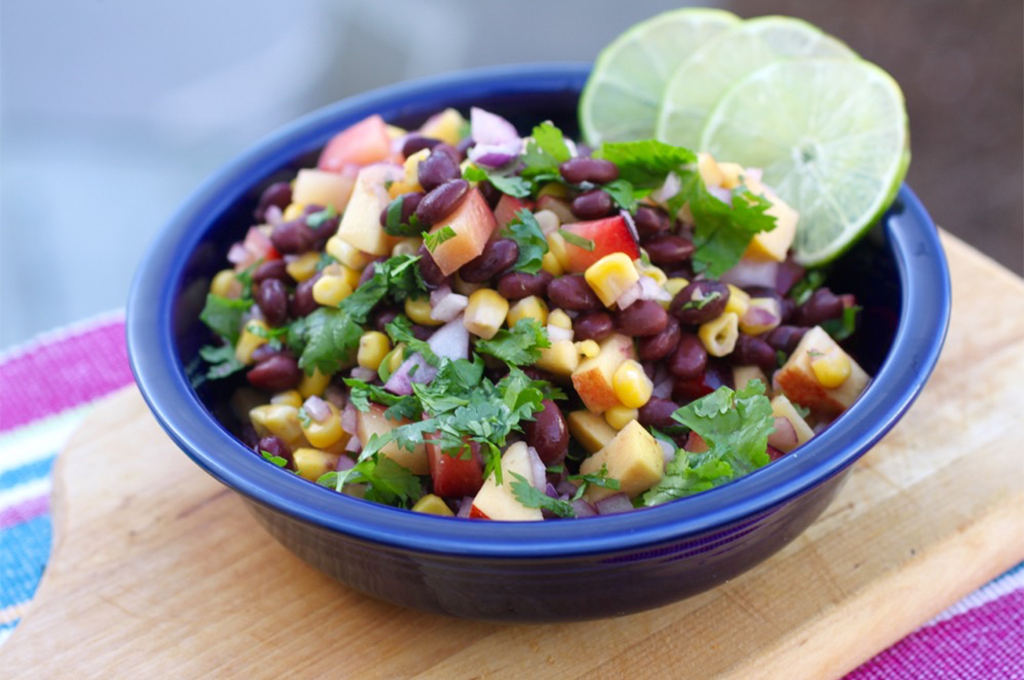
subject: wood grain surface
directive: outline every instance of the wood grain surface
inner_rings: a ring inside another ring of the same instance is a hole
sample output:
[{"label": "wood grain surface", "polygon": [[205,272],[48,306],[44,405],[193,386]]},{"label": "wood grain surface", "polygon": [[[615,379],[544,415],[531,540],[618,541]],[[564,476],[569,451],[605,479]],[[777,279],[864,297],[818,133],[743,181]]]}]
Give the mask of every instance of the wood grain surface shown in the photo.
[{"label": "wood grain surface", "polygon": [[499,625],[459,620],[401,609],[360,595],[309,568],[263,533],[240,500],[192,464],[160,430],[133,386],[97,406],[62,454],[55,469],[53,555],[34,603],[9,641],[0,650],[0,675],[31,678],[193,677],[658,678],[823,678],[840,676],[888,646],[949,605],[1024,558],[1024,490],[1021,449],[1024,396],[1024,282],[947,234],[944,238],[953,276],[953,322],[942,358],[924,393],[897,427],[856,466],[836,501],[808,531],[765,564],[712,591],[667,607],[618,619],[559,625]]}]

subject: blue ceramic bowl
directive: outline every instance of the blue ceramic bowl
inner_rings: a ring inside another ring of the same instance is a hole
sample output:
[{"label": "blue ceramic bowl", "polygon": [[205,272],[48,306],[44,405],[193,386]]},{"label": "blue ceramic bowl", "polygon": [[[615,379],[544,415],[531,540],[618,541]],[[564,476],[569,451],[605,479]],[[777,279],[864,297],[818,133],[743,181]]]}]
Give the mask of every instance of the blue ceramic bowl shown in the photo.
[{"label": "blue ceramic bowl", "polygon": [[279,470],[251,453],[217,417],[227,401],[214,385],[196,393],[186,375],[209,336],[197,319],[212,276],[222,267],[228,246],[247,231],[256,199],[267,184],[314,163],[317,150],[337,131],[375,112],[394,124],[411,128],[447,105],[466,111],[473,104],[506,116],[523,129],[548,118],[575,136],[577,98],[589,70],[587,65],[530,65],[479,70],[396,85],[342,101],[310,115],[268,137],[212,176],[186,201],[161,232],[139,267],[129,298],[127,329],[132,368],[146,401],[167,433],[200,467],[242,496],[269,533],[308,563],[356,589],[396,604],[460,616],[492,620],[545,621],[610,617],[664,605],[712,587],[747,570],[783,547],[812,522],[834,497],[851,465],[885,434],[911,405],[937,361],[949,319],[950,295],[947,265],[932,221],[909,188],[902,187],[895,204],[876,229],[842,260],[829,279],[834,290],[855,293],[864,307],[863,328],[852,351],[875,378],[865,394],[834,425],[796,452],[745,478],[705,494],[635,513],[573,521],[506,523],[440,518],[373,504],[330,491]]}]

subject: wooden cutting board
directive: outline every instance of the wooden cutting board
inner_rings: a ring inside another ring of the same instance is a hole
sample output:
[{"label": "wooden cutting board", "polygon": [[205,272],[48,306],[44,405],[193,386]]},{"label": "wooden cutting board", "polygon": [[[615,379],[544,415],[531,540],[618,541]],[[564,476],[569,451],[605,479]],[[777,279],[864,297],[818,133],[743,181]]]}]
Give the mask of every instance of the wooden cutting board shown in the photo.
[{"label": "wooden cutting board", "polygon": [[893,643],[955,601],[1024,558],[1024,482],[1021,447],[1024,398],[1024,282],[948,235],[944,235],[954,283],[953,323],[943,356],[926,390],[902,422],[856,466],[832,507],[793,544],[754,570],[710,592],[658,610],[605,621],[551,625],[501,625],[459,620],[401,609],[356,593],[309,568],[263,533],[240,500],[194,466],[161,431],[132,386],[97,407],[63,453],[56,467],[53,506],[55,537],[52,558],[33,605],[0,654],[0,676],[94,678],[127,677],[439,677],[823,678],[839,676]]}]

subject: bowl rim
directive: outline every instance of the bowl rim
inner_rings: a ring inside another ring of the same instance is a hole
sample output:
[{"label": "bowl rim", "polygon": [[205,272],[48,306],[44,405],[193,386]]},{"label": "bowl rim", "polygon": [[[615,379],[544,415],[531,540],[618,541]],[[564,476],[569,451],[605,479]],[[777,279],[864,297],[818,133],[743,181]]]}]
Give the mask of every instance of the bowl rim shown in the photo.
[{"label": "bowl rim", "polygon": [[377,111],[399,111],[410,102],[426,99],[442,102],[475,93],[482,98],[494,94],[545,93],[582,89],[590,64],[545,63],[482,68],[404,82],[348,98],[308,114],[264,138],[211,175],[188,197],[160,231],[143,258],[133,280],[127,304],[126,331],[131,368],[144,399],[166,433],[201,468],[243,496],[297,520],[357,539],[396,549],[456,557],[552,559],[630,551],[719,530],[779,506],[843,471],[887,433],[915,400],[937,362],[949,324],[951,297],[948,267],[934,223],[910,188],[904,184],[882,222],[893,249],[901,287],[900,317],[891,350],[863,396],[836,423],[795,452],[755,473],[703,494],[640,511],[575,521],[529,522],[485,522],[432,516],[380,505],[339,494],[281,471],[259,459],[215,420],[194,392],[178,359],[173,333],[175,300],[189,255],[207,231],[194,225],[210,225],[241,193],[251,188],[249,177],[265,178],[287,161],[322,144],[326,135]]}]

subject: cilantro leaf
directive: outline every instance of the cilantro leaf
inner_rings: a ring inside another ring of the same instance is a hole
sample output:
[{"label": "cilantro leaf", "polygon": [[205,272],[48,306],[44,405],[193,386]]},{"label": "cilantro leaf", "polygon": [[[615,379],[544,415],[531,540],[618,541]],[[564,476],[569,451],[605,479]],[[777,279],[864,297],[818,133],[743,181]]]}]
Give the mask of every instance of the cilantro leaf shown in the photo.
[{"label": "cilantro leaf", "polygon": [[564,136],[561,130],[548,120],[534,127],[532,133],[533,140],[541,150],[555,160],[558,164],[568,161],[571,157],[570,151],[565,141]]},{"label": "cilantro leaf", "polygon": [[440,360],[426,341],[419,340],[412,332],[412,322],[405,315],[398,315],[394,320],[385,326],[385,331],[395,344],[404,343],[406,347],[405,358],[407,359],[413,354],[420,354],[426,362],[433,366],[439,366]]},{"label": "cilantro leaf", "polygon": [[584,474],[568,475],[567,480],[581,481],[582,483],[578,488],[572,499],[575,500],[582,498],[589,486],[597,486],[617,491],[621,488],[619,480],[609,476],[609,472],[606,464],[602,464],[601,468],[597,474]]},{"label": "cilantro leaf", "polygon": [[638,203],[633,186],[629,181],[621,178],[600,186],[604,191],[609,194],[615,203],[622,209],[632,213],[636,211]]},{"label": "cilantro leaf", "polygon": [[575,517],[575,511],[570,502],[555,498],[549,496],[532,485],[521,475],[515,472],[509,472],[516,479],[511,484],[512,493],[522,506],[530,508],[546,509],[561,517]]},{"label": "cilantro leaf", "polygon": [[287,460],[281,456],[277,456],[265,450],[260,450],[260,453],[263,458],[278,467],[285,468],[287,465]]},{"label": "cilantro leaf", "polygon": [[451,239],[456,237],[457,235],[453,228],[449,225],[447,225],[434,232],[422,232],[424,240],[424,244],[429,252],[433,253],[438,246]]},{"label": "cilantro leaf", "polygon": [[496,189],[505,194],[520,198],[529,196],[532,191],[531,183],[524,178],[517,175],[502,175],[495,173],[491,174],[478,166],[470,165],[463,171],[463,178],[468,181],[477,182],[489,181]]},{"label": "cilantro leaf", "polygon": [[344,383],[350,387],[350,400],[357,409],[364,412],[369,411],[371,402],[390,407],[384,413],[386,418],[393,420],[409,419],[408,420],[421,418],[422,409],[419,399],[411,395],[403,396],[396,395],[384,390],[382,386],[373,385],[357,379],[345,378]]},{"label": "cilantro leaf", "polygon": [[591,253],[596,248],[595,243],[593,240],[582,237],[570,231],[563,227],[559,227],[558,232],[564,239],[568,243],[583,249]]},{"label": "cilantro leaf", "polygon": [[792,288],[789,293],[789,297],[794,301],[797,306],[804,304],[811,296],[814,292],[824,284],[827,276],[827,271],[822,268],[808,269],[804,275]]},{"label": "cilantro leaf", "polygon": [[508,225],[501,233],[502,237],[514,239],[519,248],[519,256],[512,269],[530,274],[536,274],[540,271],[543,257],[548,251],[547,241],[537,221],[529,210],[523,209],[516,213],[515,220]]},{"label": "cilantro leaf", "polygon": [[643,496],[644,505],[656,505],[716,487],[752,472],[768,463],[767,438],[774,428],[774,418],[769,400],[764,395],[765,386],[758,380],[754,380],[738,393],[724,386],[676,411],[672,417],[701,436],[708,445],[707,452],[695,453],[680,449],[667,467],[665,477]]},{"label": "cilantro leaf", "polygon": [[696,155],[688,149],[674,146],[654,140],[627,142],[604,142],[592,157],[608,160],[616,164],[619,170],[619,177],[638,189],[654,189],[663,185],[669,173],[678,171],[681,166],[696,162]]},{"label": "cilantro leaf", "polygon": [[408,222],[402,222],[402,215],[404,200],[404,196],[398,196],[388,203],[385,214],[386,215],[384,229],[386,233],[393,236],[406,237],[419,236],[423,230],[423,225],[415,214],[411,215]]},{"label": "cilantro leaf", "polygon": [[489,340],[478,340],[476,344],[476,352],[492,356],[515,366],[529,365],[535,363],[541,356],[540,350],[551,346],[546,330],[537,320],[528,317],[519,319],[513,328],[500,330]]},{"label": "cilantro leaf", "polygon": [[364,499],[399,507],[410,507],[422,494],[422,484],[419,478],[387,456],[376,456],[362,459],[352,468],[339,472],[329,472],[318,478],[317,483],[340,492],[346,484],[367,484]]},{"label": "cilantro leaf", "polygon": [[569,160],[571,156],[561,131],[551,123],[545,122],[533,129],[532,138],[527,142],[525,151],[520,159],[524,166],[520,175],[531,179],[536,183],[553,180],[562,180],[558,167],[562,162]]},{"label": "cilantro leaf", "polygon": [[857,315],[862,309],[861,305],[853,305],[844,308],[841,318],[828,320],[821,324],[822,329],[826,331],[836,342],[840,342],[850,337],[856,330]]},{"label": "cilantro leaf", "polygon": [[237,341],[242,329],[242,318],[253,304],[252,299],[245,297],[238,299],[227,298],[211,293],[207,295],[206,302],[199,318],[206,325],[215,333],[234,346]]},{"label": "cilantro leaf", "polygon": [[306,225],[313,229],[317,229],[329,220],[340,215],[333,205],[329,205],[326,209],[310,214],[306,216]]},{"label": "cilantro leaf", "polygon": [[245,369],[245,365],[237,359],[234,348],[229,344],[217,346],[208,345],[200,348],[199,353],[202,359],[210,365],[205,375],[206,379],[221,379]]}]

